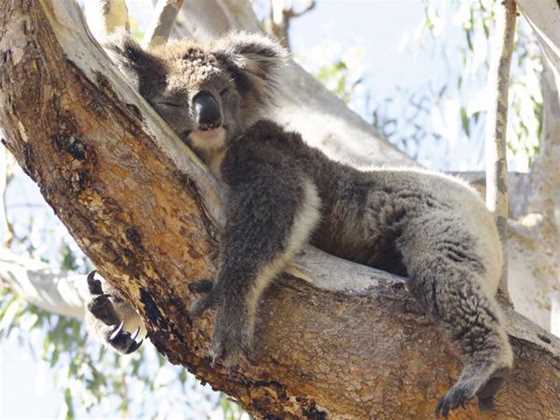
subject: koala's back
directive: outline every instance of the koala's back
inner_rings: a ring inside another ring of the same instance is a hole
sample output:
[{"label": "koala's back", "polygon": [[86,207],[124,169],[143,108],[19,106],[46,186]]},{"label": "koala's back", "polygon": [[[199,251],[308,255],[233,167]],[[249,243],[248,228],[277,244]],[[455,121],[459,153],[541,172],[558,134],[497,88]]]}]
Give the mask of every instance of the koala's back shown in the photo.
[{"label": "koala's back", "polygon": [[271,122],[261,121],[247,131],[230,151],[235,157],[235,171],[239,173],[245,162],[257,160],[274,161],[281,157],[290,173],[298,171],[313,181],[317,188],[321,201],[321,220],[311,238],[312,244],[334,255],[402,275],[407,275],[403,252],[403,242],[409,248],[415,246],[422,248],[432,246],[434,254],[442,252],[442,248],[453,248],[456,264],[465,264],[475,269],[482,267],[488,274],[485,287],[491,295],[495,292],[501,272],[502,257],[495,222],[475,190],[456,178],[418,169],[385,168],[362,171],[330,160],[319,151],[306,145],[298,134],[285,132]]}]

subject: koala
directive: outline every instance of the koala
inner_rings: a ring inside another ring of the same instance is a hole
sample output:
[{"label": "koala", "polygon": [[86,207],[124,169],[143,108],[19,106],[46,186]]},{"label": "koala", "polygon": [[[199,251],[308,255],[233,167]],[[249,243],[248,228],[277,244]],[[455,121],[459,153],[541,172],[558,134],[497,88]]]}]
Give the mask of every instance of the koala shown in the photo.
[{"label": "koala", "polygon": [[[263,291],[307,242],[336,256],[409,277],[408,288],[427,313],[433,317],[462,349],[464,366],[458,380],[437,405],[436,413],[444,416],[476,396],[481,408],[492,408],[496,393],[514,362],[501,311],[494,297],[502,271],[502,254],[494,218],[474,190],[458,179],[424,170],[400,168],[374,168],[362,170],[331,160],[320,151],[307,145],[298,133],[287,131],[265,117],[273,111],[273,103],[286,53],[277,43],[264,36],[236,33],[205,45],[186,40],[176,41],[152,51],[145,51],[128,38],[111,48],[113,57],[141,94],[186,144],[190,146],[227,190],[225,205],[226,223],[220,243],[219,269],[215,281],[195,283],[194,289],[204,295],[192,307],[193,318],[212,308],[217,310],[211,349],[213,358],[234,366],[242,355],[249,356],[253,345],[256,309]],[[131,351],[138,347],[132,337],[111,315],[109,339],[117,349]],[[116,346],[120,339],[126,344]]]}]

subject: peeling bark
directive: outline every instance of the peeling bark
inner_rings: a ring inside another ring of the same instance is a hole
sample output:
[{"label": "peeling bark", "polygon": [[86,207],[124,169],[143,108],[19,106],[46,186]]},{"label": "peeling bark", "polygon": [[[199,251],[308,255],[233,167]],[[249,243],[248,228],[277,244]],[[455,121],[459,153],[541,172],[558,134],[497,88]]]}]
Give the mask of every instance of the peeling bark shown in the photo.
[{"label": "peeling bark", "polygon": [[[101,273],[129,298],[147,323],[151,341],[170,362],[182,364],[201,379],[233,396],[257,418],[365,419],[432,418],[436,401],[455,380],[461,368],[456,350],[429,319],[421,314],[405,290],[403,280],[375,270],[345,262],[308,247],[295,263],[296,271],[315,285],[285,275],[269,289],[260,305],[255,365],[244,364],[229,374],[223,367],[210,368],[208,355],[211,314],[193,324],[186,311],[194,299],[187,283],[212,276],[215,271],[216,232],[222,219],[219,187],[200,163],[135,92],[131,90],[83,28],[83,20],[71,0],[0,0],[0,119],[6,131],[6,144],[24,169],[40,187],[42,194]],[[498,398],[496,411],[482,415],[474,402],[452,418],[555,419],[560,411],[560,341],[509,310],[509,330],[516,353],[516,368]],[[318,289],[340,283],[346,292]]]}]

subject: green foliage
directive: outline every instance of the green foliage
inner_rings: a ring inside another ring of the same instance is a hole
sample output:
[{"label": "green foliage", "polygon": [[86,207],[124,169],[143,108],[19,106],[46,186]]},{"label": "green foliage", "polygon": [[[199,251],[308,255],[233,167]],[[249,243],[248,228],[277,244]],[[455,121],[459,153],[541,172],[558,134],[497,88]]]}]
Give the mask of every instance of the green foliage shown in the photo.
[{"label": "green foliage", "polygon": [[348,103],[352,97],[355,90],[362,82],[362,78],[352,81],[351,81],[349,65],[343,57],[331,64],[327,64],[321,67],[315,75],[323,84],[343,100]]},{"label": "green foliage", "polygon": [[220,400],[220,405],[223,412],[224,420],[249,420],[249,416],[244,412],[236,402],[231,400],[227,395],[223,394]]},{"label": "green foliage", "polygon": [[[431,43],[446,43],[452,37],[450,28],[446,27],[450,22],[461,27],[464,34],[463,45],[458,46],[461,61],[461,65],[456,76],[456,96],[461,102],[459,109],[459,117],[465,140],[483,142],[486,111],[491,104],[490,86],[486,82],[489,69],[491,50],[491,35],[495,28],[495,11],[498,4],[496,0],[447,1],[441,0],[424,0],[425,8],[425,17],[424,28],[431,36]],[[542,98],[539,82],[542,71],[541,53],[537,45],[534,33],[521,16],[518,21],[512,66],[509,101],[508,136],[508,149],[511,157],[522,170],[529,167],[538,149],[538,145],[542,130]]]}]

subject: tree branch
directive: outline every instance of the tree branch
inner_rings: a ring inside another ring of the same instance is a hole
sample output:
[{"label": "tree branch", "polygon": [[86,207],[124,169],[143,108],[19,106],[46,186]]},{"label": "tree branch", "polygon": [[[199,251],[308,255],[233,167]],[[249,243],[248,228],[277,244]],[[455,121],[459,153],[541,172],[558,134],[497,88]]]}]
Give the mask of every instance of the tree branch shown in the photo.
[{"label": "tree branch", "polygon": [[0,254],[0,286],[8,288],[15,292],[29,302],[46,311],[83,320],[85,305],[89,297],[84,275],[69,273],[62,273],[54,270],[45,263],[32,259],[18,256],[6,249],[1,249]]},{"label": "tree branch", "polygon": [[534,30],[536,34],[544,56],[544,66],[541,86],[543,94],[543,132],[538,155],[532,168],[531,175],[531,193],[528,197],[527,207],[529,211],[541,213],[545,216],[547,223],[554,223],[555,219],[554,211],[560,206],[560,174],[557,168],[560,161],[560,97],[560,30],[557,19],[560,14],[560,4],[553,0],[544,0],[538,3],[530,0],[518,0],[519,7]]},{"label": "tree branch", "polygon": [[[7,216],[6,197],[7,188],[12,177],[10,170],[10,161],[14,161],[4,147],[4,149],[0,151],[0,224],[1,230],[3,230],[5,235],[2,241],[4,247],[9,247],[13,241],[14,235],[13,225],[9,220]],[[0,132],[2,131],[0,127]]]},{"label": "tree branch", "polygon": [[160,0],[156,5],[154,12],[154,17],[147,29],[145,34],[143,43],[145,47],[152,48],[166,43],[169,37],[177,16],[183,6],[184,0]]},{"label": "tree branch", "polygon": [[[270,288],[260,306],[255,365],[243,364],[233,372],[209,365],[208,352],[211,316],[192,323],[186,310],[195,298],[188,289],[188,282],[212,276],[216,269],[212,255],[216,249],[214,220],[220,220],[219,189],[207,171],[136,93],[131,90],[83,28],[83,22],[72,0],[0,0],[0,57],[4,57],[0,69],[0,118],[6,129],[7,145],[27,173],[38,183],[45,198],[102,274],[124,293],[146,321],[153,344],[173,363],[181,363],[199,377],[238,399],[253,415],[287,418],[432,418],[435,403],[458,374],[459,364],[453,348],[435,325],[419,312],[398,278],[333,258],[308,248],[300,258],[302,275],[319,284],[345,282],[354,293],[325,291],[285,276]],[[495,419],[553,418],[559,410],[560,341],[508,311],[518,367],[499,396]],[[477,405],[471,404],[455,418],[480,418]]]},{"label": "tree branch", "polygon": [[293,4],[288,7],[286,0],[269,0],[269,16],[264,21],[264,25],[265,31],[276,38],[283,46],[289,50],[291,50],[290,36],[290,29],[291,21],[294,19],[302,16],[315,8],[316,4],[315,0],[308,0],[301,11],[295,11]]},{"label": "tree branch", "polygon": [[500,4],[498,2],[496,14],[495,55],[490,70],[489,89],[496,92],[495,107],[488,114],[487,122],[486,149],[487,180],[486,185],[486,204],[490,211],[494,212],[504,255],[503,273],[500,282],[500,291],[504,298],[511,302],[508,290],[507,237],[507,225],[509,212],[507,188],[507,137],[508,99],[511,61],[515,31],[517,10],[515,0],[505,0]]}]

